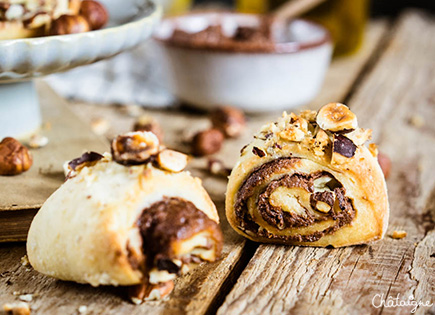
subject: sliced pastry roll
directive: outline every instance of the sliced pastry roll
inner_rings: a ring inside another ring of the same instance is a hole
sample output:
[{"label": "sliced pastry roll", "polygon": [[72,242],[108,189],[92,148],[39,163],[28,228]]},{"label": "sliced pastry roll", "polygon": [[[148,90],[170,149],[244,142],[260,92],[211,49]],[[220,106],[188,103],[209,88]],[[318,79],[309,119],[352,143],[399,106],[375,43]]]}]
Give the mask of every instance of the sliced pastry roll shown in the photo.
[{"label": "sliced pastry roll", "polygon": [[27,249],[30,264],[39,272],[59,279],[87,283],[95,286],[104,285],[127,286],[134,303],[147,299],[161,299],[172,291],[174,278],[199,263],[215,261],[219,256],[222,246],[222,237],[216,208],[199,180],[183,170],[187,162],[187,155],[160,147],[157,137],[152,132],[133,132],[117,137],[112,144],[112,153],[101,154],[89,152],[67,164],[68,173],[66,182],[48,198],[33,220],[28,236]]},{"label": "sliced pastry roll", "polygon": [[321,108],[319,112],[311,111],[304,111],[299,115],[285,113],[278,121],[264,126],[251,143],[242,149],[240,157],[230,176],[226,198],[226,214],[229,222],[238,233],[252,240],[261,242],[315,246],[330,246],[337,247],[365,243],[382,238],[387,228],[389,213],[386,183],[377,159],[377,151],[374,143],[368,146],[364,144],[371,136],[371,130],[359,128],[356,116],[343,104],[331,103]]}]

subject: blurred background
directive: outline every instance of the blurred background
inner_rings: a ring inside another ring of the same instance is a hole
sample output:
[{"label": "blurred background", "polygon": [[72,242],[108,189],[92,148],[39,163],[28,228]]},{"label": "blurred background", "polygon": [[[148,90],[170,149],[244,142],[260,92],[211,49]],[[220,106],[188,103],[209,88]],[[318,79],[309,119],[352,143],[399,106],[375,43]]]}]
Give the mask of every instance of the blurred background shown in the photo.
[{"label": "blurred background", "polygon": [[[435,1],[429,0],[375,0],[370,2],[370,11],[373,16],[384,15],[396,15],[404,8],[410,7],[417,8],[426,9],[435,12]],[[255,3],[259,6],[262,6],[263,3],[281,3],[287,0],[273,0],[269,1],[265,0],[195,0],[194,3],[196,5],[215,3],[219,2],[228,6],[243,6],[249,3]],[[353,2],[353,0],[338,0],[337,2]],[[180,0],[185,1],[187,0]]]},{"label": "blurred background", "polygon": [[[165,59],[162,61],[153,41],[148,41],[132,51],[124,53],[112,59],[84,67],[78,68],[63,74],[56,74],[46,78],[52,87],[61,95],[70,99],[101,104],[136,104],[147,107],[166,107],[179,104],[179,100],[171,93],[165,76],[167,72],[164,68]],[[334,47],[333,58],[345,58],[357,52],[363,43],[367,22],[371,18],[396,16],[408,8],[417,8],[431,13],[435,13],[435,0],[326,0],[300,17],[319,23],[330,32]],[[182,15],[192,10],[229,10],[246,13],[269,13],[287,2],[286,0],[159,0],[164,8],[166,16]],[[92,90],[85,88],[90,85],[97,87]],[[102,0],[103,3],[110,3],[114,0]],[[112,85],[119,88],[112,89]]]}]

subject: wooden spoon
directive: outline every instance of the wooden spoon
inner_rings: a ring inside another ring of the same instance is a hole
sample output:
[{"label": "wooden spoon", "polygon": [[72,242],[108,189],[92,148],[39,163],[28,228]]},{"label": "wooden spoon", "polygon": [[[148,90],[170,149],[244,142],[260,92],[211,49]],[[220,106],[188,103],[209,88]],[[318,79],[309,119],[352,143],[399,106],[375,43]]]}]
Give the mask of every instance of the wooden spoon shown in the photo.
[{"label": "wooden spoon", "polygon": [[286,32],[287,29],[286,26],[289,20],[302,15],[307,12],[313,8],[326,1],[327,0],[292,0],[288,1],[270,13],[269,18],[272,21],[270,25],[270,30],[272,37],[273,41],[280,42],[287,41],[288,39]]}]

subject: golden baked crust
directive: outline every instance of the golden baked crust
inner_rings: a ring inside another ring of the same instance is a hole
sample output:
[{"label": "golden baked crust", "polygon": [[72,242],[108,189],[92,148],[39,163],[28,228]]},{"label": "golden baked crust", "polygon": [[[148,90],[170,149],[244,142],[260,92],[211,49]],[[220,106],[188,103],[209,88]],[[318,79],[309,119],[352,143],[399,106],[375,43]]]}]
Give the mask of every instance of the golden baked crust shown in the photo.
[{"label": "golden baked crust", "polygon": [[[364,144],[371,137],[371,131],[358,128],[356,118],[345,105],[333,103],[321,108],[320,115],[312,111],[305,111],[298,115],[285,113],[277,122],[264,126],[251,143],[243,149],[240,157],[230,176],[226,196],[226,215],[231,226],[240,234],[254,241],[312,246],[332,246],[337,247],[365,243],[382,238],[387,228],[389,212],[386,183],[372,146],[370,151]],[[333,205],[321,204],[316,209],[314,195],[319,196],[323,193],[335,198]],[[329,183],[318,186],[313,184],[317,180]],[[329,130],[320,129],[320,124]]]},{"label": "golden baked crust", "polygon": [[[222,245],[222,238],[219,226],[219,219],[215,206],[202,185],[200,179],[192,177],[189,172],[179,170],[169,171],[159,167],[153,156],[140,165],[122,165],[108,153],[103,156],[93,152],[87,152],[82,157],[69,163],[69,174],[65,183],[48,198],[33,220],[29,231],[27,243],[27,253],[31,264],[37,271],[56,278],[94,285],[128,285],[145,284],[160,288],[168,286],[178,273],[191,267],[191,261],[212,261],[218,258]],[[146,138],[156,137],[152,134],[139,132],[126,135],[142,135]],[[172,160],[180,156],[169,155]],[[168,151],[160,147],[160,153]],[[172,210],[170,217],[165,214]],[[166,289],[165,295],[171,291]]]}]

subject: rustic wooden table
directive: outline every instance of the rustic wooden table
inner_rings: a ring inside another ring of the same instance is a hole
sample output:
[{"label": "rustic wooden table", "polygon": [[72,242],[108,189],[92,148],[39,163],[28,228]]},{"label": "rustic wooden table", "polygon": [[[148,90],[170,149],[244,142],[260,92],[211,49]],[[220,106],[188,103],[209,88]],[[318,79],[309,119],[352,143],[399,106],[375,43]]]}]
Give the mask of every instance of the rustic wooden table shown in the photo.
[{"label": "rustic wooden table", "polygon": [[[125,300],[121,288],[99,288],[56,280],[43,276],[23,265],[20,260],[26,253],[23,242],[0,245],[0,304],[19,300],[19,294],[32,294],[31,309],[35,314],[77,314],[86,309],[86,314],[283,314],[409,314],[414,306],[379,307],[381,299],[400,297],[392,302],[406,301],[412,294],[415,301],[435,303],[435,123],[435,20],[419,12],[409,11],[393,21],[382,20],[374,21],[368,27],[365,45],[357,55],[335,60],[328,73],[322,91],[309,107],[316,108],[331,101],[340,101],[348,104],[357,115],[361,126],[374,129],[374,140],[392,160],[392,171],[388,183],[391,212],[388,236],[395,230],[405,230],[408,234],[406,238],[399,240],[388,237],[383,240],[372,244],[335,249],[264,245],[248,241],[239,236],[229,227],[224,215],[224,194],[227,180],[209,176],[205,171],[206,159],[195,159],[190,167],[193,173],[202,177],[205,185],[219,209],[225,241],[222,259],[215,263],[201,266],[178,280],[169,300],[135,306]],[[178,135],[186,129],[200,129],[208,124],[204,114],[176,110],[145,111],[154,116],[164,127],[168,146],[186,150]],[[119,132],[130,130],[134,119],[116,107],[104,107],[86,104],[72,104],[70,108],[88,124],[101,117],[112,123],[106,134],[108,139]],[[232,166],[242,145],[248,142],[253,131],[279,114],[273,114],[250,117],[249,129],[241,139],[228,141],[217,157]],[[419,306],[417,314],[435,313],[435,307]],[[43,96],[51,92],[44,83],[39,83],[39,90]]]}]

